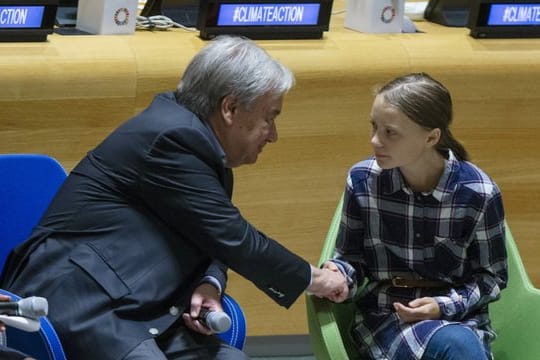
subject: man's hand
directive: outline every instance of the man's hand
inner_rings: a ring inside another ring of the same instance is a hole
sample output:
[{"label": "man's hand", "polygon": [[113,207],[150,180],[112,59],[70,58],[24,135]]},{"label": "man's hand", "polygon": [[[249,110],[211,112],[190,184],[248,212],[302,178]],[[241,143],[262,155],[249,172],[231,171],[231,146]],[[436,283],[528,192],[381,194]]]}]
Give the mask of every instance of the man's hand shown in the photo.
[{"label": "man's hand", "polygon": [[440,307],[434,298],[430,297],[422,297],[414,300],[408,303],[408,307],[400,303],[395,303],[393,304],[396,311],[401,320],[408,323],[421,321],[422,320],[431,320],[440,319],[441,315]]},{"label": "man's hand", "polygon": [[348,295],[348,285],[345,277],[337,268],[333,269],[328,268],[320,269],[312,266],[312,280],[310,285],[307,290],[310,293],[321,298],[326,298],[334,302],[341,302],[347,299]]},{"label": "man's hand", "polygon": [[182,316],[187,327],[194,331],[208,335],[212,334],[212,331],[204,325],[202,321],[198,320],[200,312],[203,307],[213,311],[223,311],[220,296],[217,289],[211,284],[204,283],[197,287],[192,295],[191,302],[190,313],[184,313]]},{"label": "man's hand", "polygon": [[[347,287],[344,291],[335,293],[326,298],[334,302],[338,303],[342,302],[348,298],[349,292],[349,288],[347,283]],[[321,268],[326,269],[331,271],[340,273],[345,277],[341,272],[338,267],[334,262],[330,261],[326,261]]]}]

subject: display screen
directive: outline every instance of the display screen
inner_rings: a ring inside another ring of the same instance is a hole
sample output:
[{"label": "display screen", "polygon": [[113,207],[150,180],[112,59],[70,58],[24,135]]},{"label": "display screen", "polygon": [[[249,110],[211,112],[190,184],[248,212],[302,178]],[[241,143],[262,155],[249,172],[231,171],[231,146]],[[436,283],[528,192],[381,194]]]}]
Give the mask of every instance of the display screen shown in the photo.
[{"label": "display screen", "polygon": [[0,28],[8,28],[12,29],[17,28],[41,28],[45,7],[46,6],[0,6]]},{"label": "display screen", "polygon": [[328,31],[333,0],[205,0],[201,0],[200,6],[198,24],[201,39],[210,39],[221,34],[232,34],[244,36],[254,39],[321,39],[324,31]]},{"label": "display screen", "polygon": [[487,25],[494,26],[529,26],[540,25],[540,4],[530,4],[509,3],[505,4],[491,4],[489,14],[487,21]]},{"label": "display screen", "polygon": [[290,3],[282,4],[260,3],[252,3],[248,4],[245,3],[241,4],[220,4],[217,22],[217,26],[296,26],[317,25],[319,17],[320,7],[320,3]]}]

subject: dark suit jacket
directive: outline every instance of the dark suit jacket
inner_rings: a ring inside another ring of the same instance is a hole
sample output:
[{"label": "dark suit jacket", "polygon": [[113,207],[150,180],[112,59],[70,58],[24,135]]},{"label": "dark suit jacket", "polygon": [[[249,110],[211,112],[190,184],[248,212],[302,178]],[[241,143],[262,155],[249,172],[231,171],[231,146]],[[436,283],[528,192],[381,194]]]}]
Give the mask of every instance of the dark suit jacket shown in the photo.
[{"label": "dark suit jacket", "polygon": [[244,276],[282,306],[290,306],[305,289],[310,281],[309,264],[251,226],[231,202],[232,176],[224,166],[222,154],[209,127],[175,101],[173,92],[157,96],[147,109],[121,126],[85,157],[70,174],[29,240],[15,250],[4,270],[3,287],[22,296],[38,295],[48,297],[51,319],[58,331],[69,358],[78,360],[120,359],[143,340],[161,334],[177,321],[182,311],[189,307],[191,293],[204,275],[210,273],[224,283],[225,277],[222,263]]}]

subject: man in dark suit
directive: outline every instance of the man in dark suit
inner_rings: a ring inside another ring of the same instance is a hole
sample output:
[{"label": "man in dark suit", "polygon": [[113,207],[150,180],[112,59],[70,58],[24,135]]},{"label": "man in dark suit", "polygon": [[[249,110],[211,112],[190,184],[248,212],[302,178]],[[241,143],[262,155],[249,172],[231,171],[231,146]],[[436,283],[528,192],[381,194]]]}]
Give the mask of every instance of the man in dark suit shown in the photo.
[{"label": "man in dark suit", "polygon": [[211,42],[189,63],[176,92],[158,94],[147,109],[122,125],[86,156],[72,171],[28,241],[14,251],[3,273],[2,286],[23,296],[35,294],[48,298],[50,307],[49,316],[60,335],[69,359],[79,360],[128,359],[243,359],[244,353],[221,343],[197,318],[202,307],[220,311],[220,295],[225,289],[227,266],[247,278],[281,306],[289,307],[305,289],[320,297],[342,292],[347,286],[342,274],[314,267],[250,225],[232,203],[232,168],[255,162],[266,144],[278,140],[275,120],[281,110],[283,97],[295,82],[292,73],[250,40],[234,37],[221,37]]}]

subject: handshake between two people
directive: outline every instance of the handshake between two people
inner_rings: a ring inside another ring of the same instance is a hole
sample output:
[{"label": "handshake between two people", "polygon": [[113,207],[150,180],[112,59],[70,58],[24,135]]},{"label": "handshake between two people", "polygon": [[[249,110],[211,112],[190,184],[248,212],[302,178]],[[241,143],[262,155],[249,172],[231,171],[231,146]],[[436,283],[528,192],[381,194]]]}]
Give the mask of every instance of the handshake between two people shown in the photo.
[{"label": "handshake between two people", "polygon": [[325,298],[336,303],[340,303],[346,300],[349,295],[349,289],[346,277],[342,274],[337,266],[332,262],[328,261],[320,268],[312,267],[312,278],[311,283],[307,290],[308,293],[321,298]]},{"label": "handshake between two people", "polygon": [[[308,291],[314,295],[338,303],[342,302],[348,298],[349,292],[349,288],[345,277],[334,262],[328,261],[323,264],[321,269],[311,268],[318,270],[313,276],[312,283]],[[421,297],[404,304],[397,302],[393,304],[395,310],[400,319],[407,323],[412,323],[424,320],[432,320],[441,318],[441,309],[434,297]],[[320,280],[315,281],[316,276],[320,277]]]}]

